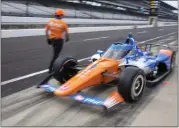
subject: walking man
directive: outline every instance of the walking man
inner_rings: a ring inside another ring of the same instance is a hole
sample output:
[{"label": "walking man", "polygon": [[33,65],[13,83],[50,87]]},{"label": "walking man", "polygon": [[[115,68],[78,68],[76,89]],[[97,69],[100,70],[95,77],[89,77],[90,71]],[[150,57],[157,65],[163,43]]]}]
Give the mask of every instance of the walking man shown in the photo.
[{"label": "walking man", "polygon": [[55,18],[51,19],[46,26],[45,25],[46,31],[47,41],[49,45],[52,45],[53,49],[53,57],[50,63],[49,68],[49,73],[51,73],[53,69],[52,70],[53,66],[53,65],[55,61],[58,57],[63,47],[64,42],[67,41],[65,42],[69,41],[68,25],[61,19],[64,17],[65,13],[63,10],[59,9],[57,9],[55,13]]}]

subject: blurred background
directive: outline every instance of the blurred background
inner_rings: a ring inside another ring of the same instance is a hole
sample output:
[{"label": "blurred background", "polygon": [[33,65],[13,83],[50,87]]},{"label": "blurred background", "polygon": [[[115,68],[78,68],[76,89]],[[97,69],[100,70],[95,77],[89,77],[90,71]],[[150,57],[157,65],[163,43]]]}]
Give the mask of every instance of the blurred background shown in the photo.
[{"label": "blurred background", "polygon": [[[2,23],[2,29],[13,28],[41,28],[43,24],[43,20],[47,21],[46,20],[46,18],[52,18],[54,15],[54,11],[58,8],[62,8],[67,13],[66,18],[90,19],[99,19],[116,20],[120,20],[143,21],[148,21],[150,13],[150,9],[151,5],[149,0],[93,0],[50,0],[29,0],[2,0],[1,4],[1,13],[3,22]],[[157,11],[158,21],[177,21],[177,16],[178,16],[176,7],[177,1],[160,1],[160,3],[157,7],[158,9]],[[36,23],[31,23],[30,25],[24,24],[19,25],[21,20],[26,20],[21,18],[19,22],[17,23],[11,19],[15,17],[31,17],[30,21],[28,18],[29,22],[34,20],[35,18]],[[96,26],[96,24],[92,24],[88,25],[84,23],[79,24],[73,24],[73,25],[69,23],[70,27],[79,26],[92,26]],[[115,24],[107,24],[107,22],[105,25],[117,25]],[[36,19],[36,17],[41,18],[45,18],[43,19]],[[12,24],[8,24],[8,22],[13,22],[13,23]],[[104,25],[104,24],[98,24],[98,26]]]}]

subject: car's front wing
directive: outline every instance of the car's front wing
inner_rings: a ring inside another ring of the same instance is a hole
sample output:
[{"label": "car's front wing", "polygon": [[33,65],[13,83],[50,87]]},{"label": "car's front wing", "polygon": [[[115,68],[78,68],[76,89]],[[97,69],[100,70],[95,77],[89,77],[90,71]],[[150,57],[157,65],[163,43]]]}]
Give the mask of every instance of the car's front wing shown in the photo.
[{"label": "car's front wing", "polygon": [[[105,107],[107,109],[109,109],[117,105],[118,104],[123,103],[124,101],[123,97],[116,91],[112,91],[109,96],[105,99],[97,97],[88,96],[83,93],[84,92],[75,93],[77,94],[73,94],[67,97],[69,97],[69,98],[82,103],[93,105]],[[48,84],[44,85],[41,85],[40,88],[43,88],[45,91],[50,92],[54,92],[57,88],[58,87]]]}]

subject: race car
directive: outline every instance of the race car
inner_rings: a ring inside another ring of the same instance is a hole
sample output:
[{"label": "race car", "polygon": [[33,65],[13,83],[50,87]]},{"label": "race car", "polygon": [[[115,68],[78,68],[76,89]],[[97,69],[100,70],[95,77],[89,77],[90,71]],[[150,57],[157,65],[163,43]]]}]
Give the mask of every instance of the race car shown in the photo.
[{"label": "race car", "polygon": [[120,66],[126,66],[124,67],[128,66],[126,65],[135,66],[143,70],[145,74],[147,84],[147,87],[152,87],[158,83],[159,82],[172,71],[175,66],[175,63],[176,51],[175,51],[168,46],[164,45],[156,44],[146,44],[142,55],[139,56],[135,54],[129,54],[122,59],[121,58],[121,62]]},{"label": "race car", "polygon": [[[150,43],[145,44],[143,48],[138,46],[131,33],[128,36],[128,37],[125,42],[120,42],[121,46],[125,46],[127,43],[131,47],[130,52],[124,48],[122,49],[124,50],[119,50],[123,53],[124,53],[119,59],[121,63],[120,66],[122,69],[122,65],[126,67],[127,65],[134,66],[135,66],[143,70],[145,74],[147,81],[147,85],[148,87],[153,85],[157,85],[155,84],[162,79],[174,68],[175,64],[176,51],[167,45],[153,44],[155,43],[149,44]],[[92,56],[90,60],[93,62],[104,56],[105,56],[106,52],[102,51],[103,50],[98,50],[96,54]],[[110,53],[114,54],[117,50],[118,49],[113,49],[113,44],[112,44],[107,51],[114,51]]]},{"label": "race car", "polygon": [[[150,56],[151,52],[150,49],[151,45],[146,45],[146,49],[144,52],[140,49],[134,44],[130,43],[122,43],[114,43],[104,52],[100,58],[86,66],[80,65],[76,59],[72,57],[59,58],[55,63],[53,72],[43,81],[36,87],[41,88],[48,92],[51,92],[57,96],[62,97],[68,97],[72,99],[80,102],[100,106],[102,106],[106,109],[112,108],[116,105],[128,102],[135,102],[139,100],[147,83],[151,84],[155,83],[159,81],[171,71],[173,67],[174,53],[171,49],[160,49],[158,54],[155,56]],[[83,93],[85,89],[96,86],[100,86],[107,85],[111,86],[112,85],[116,86],[116,90],[112,91],[107,98],[103,99],[98,97],[88,96]]]}]

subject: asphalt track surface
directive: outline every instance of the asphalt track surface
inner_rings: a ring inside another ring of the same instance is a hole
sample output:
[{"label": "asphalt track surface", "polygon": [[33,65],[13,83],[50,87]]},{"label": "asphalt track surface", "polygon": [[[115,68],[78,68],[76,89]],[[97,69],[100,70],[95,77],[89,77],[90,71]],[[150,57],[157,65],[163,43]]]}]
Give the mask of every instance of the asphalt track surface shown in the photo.
[{"label": "asphalt track surface", "polygon": [[[144,92],[143,96],[139,102],[135,104],[129,104],[125,106],[122,106],[111,112],[104,113],[103,109],[94,106],[90,106],[64,98],[54,97],[53,95],[46,93],[41,89],[37,89],[32,85],[38,84],[48,73],[46,73],[1,86],[2,96],[3,95],[1,109],[2,107],[2,126],[67,126],[117,126],[130,126],[135,118],[152,100],[157,94],[163,86],[162,82],[154,88],[146,88]],[[47,45],[43,36],[37,37],[15,38],[2,39],[2,65],[1,69],[2,73],[2,81],[4,81],[21,76],[46,69],[48,66],[52,54],[51,48]],[[177,26],[170,27],[150,28],[114,31],[85,33],[71,34],[71,41],[65,44],[61,56],[73,55],[75,58],[80,59],[88,57],[95,53],[97,49],[105,50],[112,42],[116,42],[122,40],[124,40],[128,33],[132,32],[135,39],[139,42],[148,40],[147,43],[167,44],[177,40],[177,33],[152,40],[151,39],[164,35],[178,31]],[[98,87],[91,88],[83,90],[89,95],[105,98],[113,90],[117,88],[115,87],[98,86]],[[174,83],[177,83],[177,70],[173,70],[175,71],[164,80]]]},{"label": "asphalt track surface", "polygon": [[[1,66],[1,82],[5,81],[32,73],[46,69],[49,65],[50,60],[52,56],[52,49],[46,42],[46,38],[43,36],[37,36],[35,37],[24,37],[14,38],[2,39],[2,52],[1,59],[2,57]],[[88,57],[95,53],[98,49],[105,50],[111,43],[120,41],[124,40],[127,36],[129,32],[132,32],[135,40],[139,42],[148,40],[148,42],[157,43],[157,41],[164,41],[161,43],[165,43],[173,41],[177,39],[177,33],[168,36],[162,37],[164,35],[171,34],[169,33],[177,32],[177,26],[170,26],[168,27],[150,28],[134,29],[114,31],[95,32],[81,33],[71,34],[70,37],[71,37],[69,42],[65,43],[64,47],[62,51],[61,56],[72,56],[78,59],[80,59]],[[39,75],[4,85],[2,85],[2,97],[9,95],[13,93],[24,89],[32,86],[39,83],[48,74],[46,73]],[[151,40],[149,40],[160,36],[162,38]]]}]

